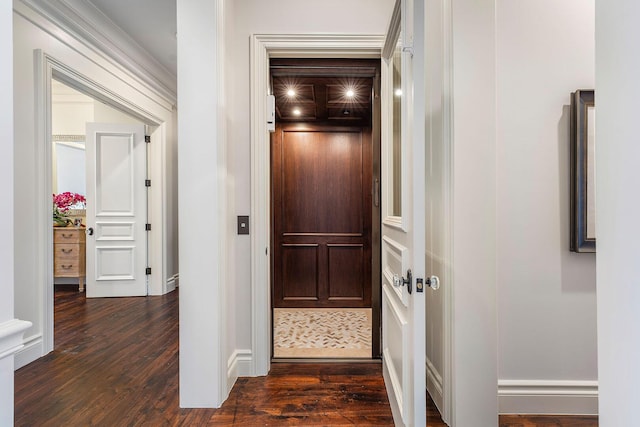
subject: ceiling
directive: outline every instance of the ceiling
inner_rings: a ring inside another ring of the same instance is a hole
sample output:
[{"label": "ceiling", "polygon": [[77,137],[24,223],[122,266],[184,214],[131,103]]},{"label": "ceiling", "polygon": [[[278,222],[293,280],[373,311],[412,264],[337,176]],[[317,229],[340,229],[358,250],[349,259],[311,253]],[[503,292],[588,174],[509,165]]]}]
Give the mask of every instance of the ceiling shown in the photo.
[{"label": "ceiling", "polygon": [[372,113],[372,91],[376,78],[379,74],[379,61],[375,60],[313,59],[272,59],[270,64],[273,92],[276,98],[276,106],[277,122],[331,123],[355,126],[370,126]]},{"label": "ceiling", "polygon": [[177,45],[176,34],[177,30],[176,15],[176,0],[87,0],[124,31],[138,44],[158,61],[162,65],[175,76],[177,72]]},{"label": "ceiling", "polygon": [[[367,126],[371,124],[372,110],[372,89],[377,75],[379,78],[379,61],[363,59],[357,60],[321,59],[272,59],[271,64],[272,87],[276,96],[277,119],[281,122],[335,123],[340,125]],[[177,47],[176,0],[86,0],[130,36],[140,47],[151,55],[175,77],[177,73]],[[293,86],[296,91],[296,97],[290,97],[285,94]],[[344,95],[348,89],[354,90],[354,96],[350,97]],[[295,109],[300,111],[299,115],[294,114]]]}]

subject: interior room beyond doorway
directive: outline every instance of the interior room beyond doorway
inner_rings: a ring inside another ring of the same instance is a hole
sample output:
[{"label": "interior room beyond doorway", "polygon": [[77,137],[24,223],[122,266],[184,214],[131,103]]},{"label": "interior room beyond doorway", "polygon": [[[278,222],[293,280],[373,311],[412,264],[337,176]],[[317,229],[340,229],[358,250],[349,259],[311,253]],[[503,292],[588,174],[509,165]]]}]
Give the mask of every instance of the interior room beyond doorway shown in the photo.
[{"label": "interior room beyond doorway", "polygon": [[380,61],[372,59],[271,59],[270,71],[276,111],[276,129],[271,138],[272,258],[273,357],[277,358],[379,358],[380,286],[379,198],[380,150],[379,99]]}]

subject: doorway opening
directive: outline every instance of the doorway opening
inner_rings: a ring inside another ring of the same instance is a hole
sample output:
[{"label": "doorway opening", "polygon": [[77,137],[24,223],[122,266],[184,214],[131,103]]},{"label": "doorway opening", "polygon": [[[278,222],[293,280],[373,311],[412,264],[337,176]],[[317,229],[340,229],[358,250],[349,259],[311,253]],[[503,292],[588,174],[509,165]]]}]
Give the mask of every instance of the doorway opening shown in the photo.
[{"label": "doorway opening", "polygon": [[[116,129],[132,128],[144,131],[144,126],[139,120],[71,87],[53,78],[51,84],[51,183],[54,207],[53,250],[53,269],[54,285],[57,289],[77,286],[77,291],[84,292],[85,277],[89,279],[87,296],[125,296],[130,294],[147,295],[147,279],[142,271],[131,271],[134,264],[143,269],[148,260],[147,237],[143,232],[136,236],[125,231],[143,227],[147,220],[147,197],[145,185],[140,182],[140,188],[131,190],[132,171],[140,169],[137,173],[146,177],[147,165],[146,148],[142,140],[136,142],[142,147],[135,147],[136,141],[131,141],[131,134],[125,134],[126,141],[118,141]],[[110,131],[108,144],[91,135],[88,129],[104,130],[107,126]],[[125,294],[115,291],[113,280],[117,274],[127,281]],[[140,152],[135,156],[129,148],[134,148]],[[110,211],[111,218],[104,215]],[[114,220],[113,213],[119,214]],[[95,208],[100,204],[100,212]],[[116,150],[122,151],[118,156]]]},{"label": "doorway opening", "polygon": [[[34,159],[38,173],[35,197],[38,201],[36,231],[38,244],[36,257],[38,282],[42,285],[41,300],[32,302],[42,309],[42,332],[25,338],[24,348],[15,356],[15,367],[20,368],[54,350],[54,275],[52,209],[53,180],[52,139],[52,84],[57,81],[135,118],[139,122],[147,125],[150,136],[148,174],[151,179],[157,178],[148,192],[149,222],[156,225],[148,233],[148,251],[149,265],[155,267],[153,273],[149,278],[149,293],[159,295],[174,289],[167,283],[163,254],[165,230],[165,213],[163,209],[165,185],[163,175],[165,168],[161,155],[166,146],[171,124],[170,117],[164,109],[143,103],[148,99],[131,90],[115,77],[110,80],[119,91],[107,89],[104,81],[97,81],[38,49],[35,56],[35,69],[37,78],[35,86],[36,100],[35,136],[36,140]],[[77,289],[78,283],[74,277],[73,281]],[[111,254],[118,255],[115,250]]]},{"label": "doorway opening", "polygon": [[380,59],[304,59],[272,58],[270,62],[270,81],[276,107],[276,130],[271,136],[271,177],[271,292],[273,328],[272,355],[275,361],[285,359],[332,358],[370,359],[380,357],[380,279]]}]

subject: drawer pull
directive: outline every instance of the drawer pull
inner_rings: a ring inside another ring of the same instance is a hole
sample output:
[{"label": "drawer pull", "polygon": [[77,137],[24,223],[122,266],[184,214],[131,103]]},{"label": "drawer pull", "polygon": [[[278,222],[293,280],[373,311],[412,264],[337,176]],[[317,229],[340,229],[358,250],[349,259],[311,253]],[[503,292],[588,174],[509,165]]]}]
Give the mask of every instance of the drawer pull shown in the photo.
[{"label": "drawer pull", "polygon": [[73,236],[73,234],[69,234],[61,233],[63,238],[72,238]]},{"label": "drawer pull", "polygon": [[62,253],[67,254],[68,254],[72,253],[73,249],[67,249],[63,248],[61,249]]},{"label": "drawer pull", "polygon": [[70,269],[74,266],[72,265],[61,265],[61,268],[66,269]]}]

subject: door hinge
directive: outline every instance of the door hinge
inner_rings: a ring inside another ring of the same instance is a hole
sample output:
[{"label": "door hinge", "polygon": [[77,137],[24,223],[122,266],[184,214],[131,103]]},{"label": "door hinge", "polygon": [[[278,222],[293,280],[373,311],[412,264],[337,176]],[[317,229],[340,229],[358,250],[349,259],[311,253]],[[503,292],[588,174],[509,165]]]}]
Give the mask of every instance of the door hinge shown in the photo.
[{"label": "door hinge", "polygon": [[146,223],[145,226],[145,230],[147,231],[151,231],[151,225],[150,223]]},{"label": "door hinge", "polygon": [[151,267],[147,267],[145,271],[146,276],[147,275],[151,275]]},{"label": "door hinge", "polygon": [[151,138],[150,135],[145,135],[145,141],[146,143],[150,143],[151,142]]},{"label": "door hinge", "polygon": [[145,179],[145,187],[150,187],[151,185],[151,180],[149,179]]}]

